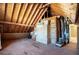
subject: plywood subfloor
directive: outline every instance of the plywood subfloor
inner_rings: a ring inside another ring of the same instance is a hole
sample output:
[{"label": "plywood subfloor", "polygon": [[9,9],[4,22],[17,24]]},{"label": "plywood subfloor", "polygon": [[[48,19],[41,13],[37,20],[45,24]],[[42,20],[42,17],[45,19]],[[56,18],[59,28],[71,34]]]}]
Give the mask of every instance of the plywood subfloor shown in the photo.
[{"label": "plywood subfloor", "polygon": [[[21,39],[12,41],[9,45],[7,45],[1,52],[0,50],[0,55],[71,55],[76,54],[76,45],[71,43],[66,46],[62,48],[54,47],[56,46],[49,44],[50,45],[46,45],[33,41],[30,39],[24,38],[26,39]],[[9,44],[9,39],[8,42]],[[5,44],[7,44],[6,42]]]}]

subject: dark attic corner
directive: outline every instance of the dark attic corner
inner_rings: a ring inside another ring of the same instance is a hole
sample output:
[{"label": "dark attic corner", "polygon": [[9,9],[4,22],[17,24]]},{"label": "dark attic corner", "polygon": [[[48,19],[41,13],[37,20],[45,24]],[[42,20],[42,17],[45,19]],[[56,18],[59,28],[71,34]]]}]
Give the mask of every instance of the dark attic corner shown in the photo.
[{"label": "dark attic corner", "polygon": [[78,18],[79,14],[79,4],[77,3],[0,3],[0,55],[78,55],[79,53],[79,33],[78,35],[79,29],[79,19],[78,21],[79,17]]}]

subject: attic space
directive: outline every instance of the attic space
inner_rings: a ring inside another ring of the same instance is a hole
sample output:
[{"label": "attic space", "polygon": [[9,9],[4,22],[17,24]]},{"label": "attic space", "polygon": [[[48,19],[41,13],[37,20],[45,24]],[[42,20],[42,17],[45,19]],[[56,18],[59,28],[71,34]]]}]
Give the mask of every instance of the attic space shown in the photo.
[{"label": "attic space", "polygon": [[78,35],[79,29],[79,4],[77,3],[0,3],[0,55],[78,55],[79,53],[79,33]]}]

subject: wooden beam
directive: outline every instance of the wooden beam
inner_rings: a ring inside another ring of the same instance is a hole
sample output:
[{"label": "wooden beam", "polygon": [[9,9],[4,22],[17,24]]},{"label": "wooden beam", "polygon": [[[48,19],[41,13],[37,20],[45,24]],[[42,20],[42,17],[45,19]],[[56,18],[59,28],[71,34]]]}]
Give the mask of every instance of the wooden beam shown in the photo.
[{"label": "wooden beam", "polygon": [[26,13],[22,23],[25,24],[27,20],[27,18],[28,18],[31,11],[34,4],[30,4]]},{"label": "wooden beam", "polygon": [[[18,17],[21,6],[21,3],[15,3],[14,6],[12,17],[11,21],[15,23],[17,22]],[[13,28],[10,28],[10,32],[14,27],[14,31],[16,26],[10,26]]]},{"label": "wooden beam", "polygon": [[[40,18],[42,18],[42,17],[46,11],[47,7],[44,11],[44,9],[41,9],[41,10],[35,19],[35,20],[32,24],[32,25],[36,25],[35,24]],[[29,27],[26,31],[28,32],[30,28]]]},{"label": "wooden beam", "polygon": [[[32,18],[35,14],[36,11],[39,6],[39,4],[36,4],[28,20],[27,24],[29,25],[32,20]],[[31,27],[27,27],[27,29],[29,28]],[[25,31],[24,29],[23,33]]]},{"label": "wooden beam", "polygon": [[49,4],[47,4],[43,5],[40,9],[41,9],[45,8],[49,6]]},{"label": "wooden beam", "polygon": [[21,4],[17,3],[15,6],[15,9],[14,10],[12,22],[16,22],[18,17],[19,12],[21,7]]},{"label": "wooden beam", "polygon": [[[23,19],[25,15],[27,10],[28,4],[29,3],[25,4],[27,3],[24,3],[21,10],[18,20],[18,23],[22,23],[23,21]],[[17,29],[16,32],[21,30],[18,29],[21,29],[21,26],[17,26],[18,31]]]},{"label": "wooden beam", "polygon": [[32,11],[28,19],[27,23],[29,26],[30,21],[31,23],[32,17],[33,15],[34,17],[34,14],[39,4],[36,4],[34,8],[33,6],[34,10],[33,8]]},{"label": "wooden beam", "polygon": [[[18,23],[19,18],[21,10],[22,10],[23,4],[24,3],[22,3],[18,14],[16,23]],[[18,26],[15,26],[15,33],[16,31],[16,30]]]},{"label": "wooden beam", "polygon": [[[14,4],[12,14],[11,18],[11,22],[12,22],[15,9],[16,4]],[[10,33],[14,27],[15,26],[11,26],[9,29]]]},{"label": "wooden beam", "polygon": [[31,24],[34,25],[40,16],[43,16],[41,15],[44,11],[44,9],[43,8],[35,19],[35,21]]},{"label": "wooden beam", "polygon": [[5,14],[5,3],[0,3],[0,20],[4,20]]},{"label": "wooden beam", "polygon": [[[47,10],[47,8],[44,9],[42,9],[37,17],[36,19],[35,17],[35,20],[33,24],[31,24],[35,26],[34,27],[37,25],[35,24],[39,22],[39,19],[40,21],[42,17]],[[26,31],[28,32],[30,28],[29,27]]]},{"label": "wooden beam", "polygon": [[13,3],[9,3],[7,4],[6,13],[5,20],[7,21],[11,21],[11,18],[14,5]]},{"label": "wooden beam", "polygon": [[[28,25],[26,24],[31,13],[34,5],[33,3],[28,5],[30,6],[29,7],[27,11],[25,16],[26,16],[23,21],[24,21],[23,25],[24,24]],[[24,31],[23,30],[22,26],[20,32]]]},{"label": "wooden beam", "polygon": [[26,4],[24,3],[22,8],[18,19],[18,23],[21,23],[22,19],[27,8],[28,4]]},{"label": "wooden beam", "polygon": [[[32,22],[34,22],[35,17],[36,17],[40,10],[40,9],[43,5],[44,4],[40,4],[40,5],[36,11],[33,15],[33,16],[30,23],[29,24],[30,26]],[[25,27],[25,29],[26,29],[26,28]],[[27,29],[28,31],[28,28]]]},{"label": "wooden beam", "polygon": [[[37,20],[36,17],[38,17],[40,13],[43,13],[41,12],[45,9],[40,9],[35,18],[34,17],[34,21],[31,23],[33,23]],[[31,28],[27,28],[26,32],[27,31]],[[30,24],[29,23],[29,25],[30,25]]]},{"label": "wooden beam", "polygon": [[35,26],[33,26],[22,24],[10,22],[5,21],[7,22],[3,21],[0,21],[1,24],[7,24],[14,25],[23,26],[28,27],[26,26],[33,27]]},{"label": "wooden beam", "polygon": [[35,20],[35,19],[40,11],[40,8],[44,5],[42,4],[41,4],[36,11],[33,17],[32,18],[32,19],[29,25],[31,25]]},{"label": "wooden beam", "polygon": [[29,20],[29,16],[30,17],[32,12],[34,8],[35,3],[34,5],[33,3],[33,6],[32,6],[30,11],[29,12],[28,16],[25,22],[26,25]]},{"label": "wooden beam", "polygon": [[79,16],[79,12],[78,14],[79,10],[79,4],[77,4],[76,10],[76,14],[75,23],[78,23],[79,19],[78,20]]},{"label": "wooden beam", "polygon": [[38,17],[37,17],[35,22],[33,24],[35,27],[36,23],[38,23],[39,22],[44,14],[47,10],[49,8],[45,8],[42,12],[43,13],[40,13]]},{"label": "wooden beam", "polygon": [[17,18],[16,24],[19,20],[19,17],[22,17],[20,15],[23,5],[23,4],[22,2],[19,10],[19,12]]}]

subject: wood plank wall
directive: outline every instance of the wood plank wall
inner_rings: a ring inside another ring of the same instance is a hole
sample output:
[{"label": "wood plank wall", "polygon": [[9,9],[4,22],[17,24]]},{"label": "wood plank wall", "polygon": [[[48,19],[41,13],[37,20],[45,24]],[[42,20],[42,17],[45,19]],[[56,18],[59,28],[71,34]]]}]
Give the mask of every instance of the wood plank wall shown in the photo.
[{"label": "wood plank wall", "polygon": [[47,6],[46,8],[41,8],[46,4],[44,3],[0,3],[0,23],[4,25],[3,28],[3,32],[8,33],[18,33],[29,32],[29,30],[32,31],[35,25],[42,17],[46,11],[47,10]]},{"label": "wood plank wall", "polygon": [[60,15],[64,16],[69,17],[70,20],[74,23],[75,22],[76,14],[77,4],[75,3],[52,3],[51,5],[50,3],[51,11],[52,15]]}]

